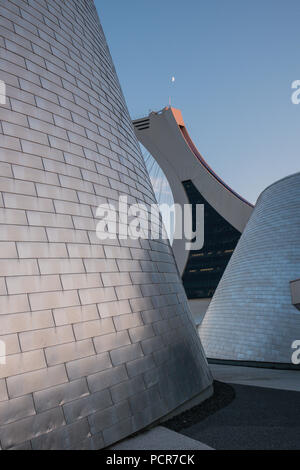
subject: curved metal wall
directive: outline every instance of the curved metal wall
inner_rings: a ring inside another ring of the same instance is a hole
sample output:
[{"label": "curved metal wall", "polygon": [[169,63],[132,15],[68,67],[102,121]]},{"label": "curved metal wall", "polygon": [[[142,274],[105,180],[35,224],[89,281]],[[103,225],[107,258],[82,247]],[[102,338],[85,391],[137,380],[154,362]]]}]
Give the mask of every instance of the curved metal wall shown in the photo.
[{"label": "curved metal wall", "polygon": [[129,195],[129,202],[153,203],[154,196],[102,30],[92,0],[77,1],[39,0],[0,0],[1,36],[0,78],[7,84],[7,103],[1,106],[0,195],[0,340],[6,343],[6,360],[0,364],[0,439],[2,448],[48,449],[71,448],[101,448],[121,439],[142,428],[211,386],[211,377],[178,274],[172,252],[167,242],[146,240],[112,240],[101,243],[95,235],[97,206],[104,202],[117,200],[120,194]]},{"label": "curved metal wall", "polygon": [[220,359],[269,362],[291,364],[293,342],[300,339],[300,314],[292,303],[290,287],[290,281],[299,278],[300,272],[300,172],[270,186],[259,197],[257,204],[226,269],[207,312],[199,331],[207,357]]}]

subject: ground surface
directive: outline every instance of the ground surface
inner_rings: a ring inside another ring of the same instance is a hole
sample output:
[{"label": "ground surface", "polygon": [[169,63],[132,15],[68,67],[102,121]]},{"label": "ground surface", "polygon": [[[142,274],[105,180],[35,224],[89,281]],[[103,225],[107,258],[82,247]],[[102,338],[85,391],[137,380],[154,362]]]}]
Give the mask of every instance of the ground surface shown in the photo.
[{"label": "ground surface", "polygon": [[162,426],[158,426],[150,430],[142,433],[130,438],[112,446],[110,450],[116,450],[120,451],[127,450],[177,450],[175,451],[184,450],[211,450],[208,446],[200,442],[182,434],[181,434]]},{"label": "ground surface", "polygon": [[210,368],[215,379],[222,382],[233,383],[244,385],[261,386],[261,387],[287,390],[300,391],[300,371],[290,370],[280,370],[260,368],[236,366],[222,365],[210,364]]},{"label": "ground surface", "polygon": [[253,449],[300,450],[300,371],[284,371],[235,366],[209,365],[216,380],[214,397],[164,424],[120,443],[116,445],[113,449],[162,449],[167,450],[178,449],[195,450],[209,447],[221,450],[244,450]]},{"label": "ground surface", "polygon": [[235,392],[235,399],[228,405],[195,424],[188,427],[183,427],[179,432],[187,436],[200,441],[216,449],[226,449],[230,450],[237,449],[281,449],[300,450],[300,393],[297,392],[234,384],[233,388]]}]

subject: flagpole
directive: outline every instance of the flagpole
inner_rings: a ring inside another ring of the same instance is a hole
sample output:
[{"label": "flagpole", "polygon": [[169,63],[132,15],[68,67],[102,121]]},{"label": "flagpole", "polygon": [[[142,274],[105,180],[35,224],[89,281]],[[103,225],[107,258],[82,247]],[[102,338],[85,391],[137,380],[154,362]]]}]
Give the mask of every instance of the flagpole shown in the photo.
[{"label": "flagpole", "polygon": [[[175,78],[173,75],[171,79],[171,84],[175,82]],[[169,106],[171,109],[171,95],[170,93],[169,100]],[[172,88],[172,85],[171,86]]]}]

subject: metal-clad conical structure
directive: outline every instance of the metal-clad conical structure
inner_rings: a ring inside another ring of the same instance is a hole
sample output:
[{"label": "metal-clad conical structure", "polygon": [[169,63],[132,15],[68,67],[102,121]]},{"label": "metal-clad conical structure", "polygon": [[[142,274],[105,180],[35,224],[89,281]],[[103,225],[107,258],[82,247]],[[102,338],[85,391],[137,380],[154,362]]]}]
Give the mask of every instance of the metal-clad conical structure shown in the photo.
[{"label": "metal-clad conical structure", "polygon": [[195,327],[190,317],[186,299],[169,244],[165,241],[113,239],[104,241],[97,238],[95,230],[98,222],[96,211],[99,204],[117,202],[120,195],[127,195],[129,203],[153,204],[154,196],[94,4],[92,0],[0,0],[1,25],[0,30],[0,78],[6,85],[6,104],[0,105],[0,338],[0,440],[2,449],[87,449],[107,446],[150,424],[190,399],[210,389],[211,377]]},{"label": "metal-clad conical structure", "polygon": [[199,331],[208,358],[219,359],[290,364],[293,352],[292,344],[300,338],[300,315],[292,301],[290,282],[300,278],[300,172],[271,185],[261,195],[221,280]]}]

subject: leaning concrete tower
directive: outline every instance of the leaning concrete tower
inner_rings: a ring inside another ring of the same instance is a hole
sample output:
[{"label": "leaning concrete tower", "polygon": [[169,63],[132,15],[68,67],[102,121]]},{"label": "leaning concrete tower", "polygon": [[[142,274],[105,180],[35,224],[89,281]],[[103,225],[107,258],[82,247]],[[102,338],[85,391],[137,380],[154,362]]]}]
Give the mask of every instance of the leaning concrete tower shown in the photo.
[{"label": "leaning concrete tower", "polygon": [[98,239],[95,231],[97,223],[96,211],[99,204],[117,202],[120,195],[127,195],[130,203],[153,204],[154,196],[99,20],[92,0],[0,0],[0,78],[6,85],[6,103],[0,106],[1,125],[0,130],[0,345],[0,440],[2,449],[85,449],[105,447],[143,428],[193,398],[210,394],[211,378],[198,336],[189,312],[186,299],[169,244],[162,240]]}]

